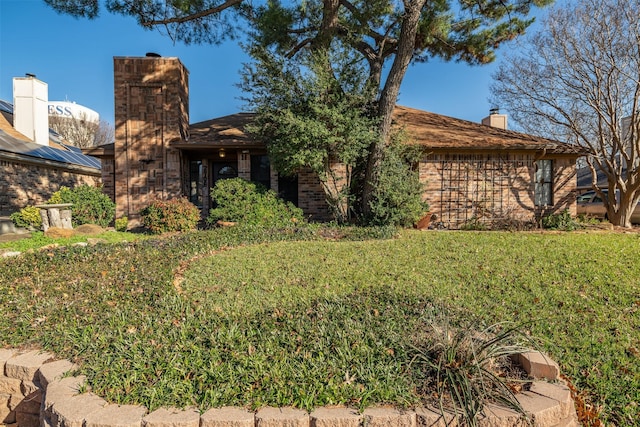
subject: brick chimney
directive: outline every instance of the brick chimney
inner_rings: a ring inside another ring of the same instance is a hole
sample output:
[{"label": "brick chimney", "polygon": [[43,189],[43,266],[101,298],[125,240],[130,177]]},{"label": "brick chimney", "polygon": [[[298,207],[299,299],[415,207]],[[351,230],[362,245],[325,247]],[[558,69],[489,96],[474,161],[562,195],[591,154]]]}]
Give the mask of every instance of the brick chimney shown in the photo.
[{"label": "brick chimney", "polygon": [[181,195],[181,155],[179,150],[170,146],[171,141],[188,139],[188,72],[178,58],[169,58],[149,53],[144,57],[114,57],[115,133],[114,154],[115,158],[114,191],[117,217],[127,216],[135,226],[141,210],[157,199],[167,200]]},{"label": "brick chimney", "polygon": [[49,146],[48,99],[48,85],[37,79],[35,75],[27,74],[26,77],[16,77],[13,79],[14,109],[13,125],[15,129],[36,143]]},{"label": "brick chimney", "polygon": [[498,128],[507,130],[507,115],[500,114],[498,108],[492,108],[489,115],[483,119],[481,123],[484,125]]}]

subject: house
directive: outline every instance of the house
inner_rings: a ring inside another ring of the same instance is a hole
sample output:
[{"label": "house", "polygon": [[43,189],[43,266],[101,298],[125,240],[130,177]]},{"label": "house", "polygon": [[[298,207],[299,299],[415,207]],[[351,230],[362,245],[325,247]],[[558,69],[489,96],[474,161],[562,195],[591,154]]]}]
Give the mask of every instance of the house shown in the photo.
[{"label": "house", "polygon": [[48,128],[48,86],[31,74],[26,77],[13,79],[14,98],[12,103],[0,100],[0,216],[5,216],[27,206],[45,202],[56,191],[62,186],[73,187],[83,184],[95,186],[101,183],[101,160],[83,154],[81,150],[66,143],[61,136]]},{"label": "house", "polygon": [[[218,180],[237,176],[262,183],[278,192],[283,198],[292,201],[314,220],[329,220],[329,213],[319,181],[310,171],[302,170],[293,178],[282,177],[271,167],[264,142],[254,140],[244,132],[244,126],[253,119],[251,114],[240,113],[189,125],[188,104],[188,71],[178,58],[164,58],[153,54],[145,57],[114,57],[114,71],[116,143],[88,149],[85,153],[101,158],[104,189],[117,204],[117,217],[125,216],[135,221],[140,211],[156,198],[165,199],[184,196],[203,209],[204,216],[211,205],[209,190]],[[446,227],[456,228],[473,219],[486,221],[505,216],[530,219],[534,217],[567,209],[575,215],[576,159],[584,154],[581,148],[506,130],[506,116],[493,113],[481,124],[398,106],[395,112],[395,123],[408,131],[410,143],[424,147],[424,156],[417,166],[426,188],[424,197]]]},{"label": "house", "polygon": [[587,153],[582,147],[506,130],[506,116],[492,112],[481,124],[398,106],[394,119],[403,126],[412,139],[412,143],[422,145],[425,154],[419,165],[420,179],[426,185],[425,198],[446,227],[456,228],[470,220],[489,221],[509,218],[526,220],[568,210],[572,215],[576,215],[576,160]]}]

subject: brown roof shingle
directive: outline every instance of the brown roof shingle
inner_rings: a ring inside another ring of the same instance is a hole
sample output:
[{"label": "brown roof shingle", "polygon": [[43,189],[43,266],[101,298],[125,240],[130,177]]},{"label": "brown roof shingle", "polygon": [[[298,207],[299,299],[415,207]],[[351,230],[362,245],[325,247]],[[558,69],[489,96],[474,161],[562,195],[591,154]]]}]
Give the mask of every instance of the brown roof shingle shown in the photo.
[{"label": "brown roof shingle", "polygon": [[172,145],[181,148],[193,148],[211,146],[234,146],[238,147],[259,146],[263,146],[262,143],[251,138],[244,130],[245,126],[251,122],[256,114],[250,113],[239,113],[196,123],[190,125],[189,129],[190,135],[188,141],[173,141]]},{"label": "brown roof shingle", "polygon": [[394,113],[394,123],[398,126],[404,128],[410,137],[409,143],[418,144],[430,149],[441,149],[470,151],[475,150],[545,150],[549,153],[582,155],[586,153],[582,147],[513,131],[506,130],[468,121],[401,106],[396,106]]},{"label": "brown roof shingle", "polygon": [[[490,150],[545,151],[550,154],[563,154],[579,156],[587,153],[582,147],[508,130],[501,129],[403,106],[396,106],[394,113],[394,125],[405,129],[409,136],[408,143],[421,145],[431,150],[485,151]],[[238,113],[190,125],[190,137],[188,141],[174,141],[172,145],[182,148],[193,148],[211,146],[246,147],[263,145],[245,133],[244,128],[254,117],[254,113]]]}]

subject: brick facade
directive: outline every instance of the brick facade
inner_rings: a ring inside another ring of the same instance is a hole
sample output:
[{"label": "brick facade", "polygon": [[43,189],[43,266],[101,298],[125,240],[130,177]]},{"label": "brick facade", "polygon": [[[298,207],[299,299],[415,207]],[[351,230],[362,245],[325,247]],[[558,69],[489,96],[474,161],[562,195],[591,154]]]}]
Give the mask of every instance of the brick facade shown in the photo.
[{"label": "brick facade", "polygon": [[[458,154],[432,153],[421,160],[419,166],[420,180],[426,187],[424,197],[429,204],[431,212],[438,215],[438,221],[448,228],[458,228],[468,221],[475,220],[489,223],[494,220],[508,218],[528,221],[550,213],[558,213],[567,208],[572,215],[576,215],[575,193],[576,167],[574,158],[560,157],[550,157],[538,158],[532,153],[486,153]],[[536,206],[534,201],[536,161],[542,159],[552,160],[553,170],[552,187],[552,206]]]},{"label": "brick facade", "polygon": [[[216,180],[226,178],[220,171],[231,166],[240,178],[252,180],[252,158],[263,158],[266,152],[264,142],[252,140],[244,131],[244,126],[252,120],[252,114],[240,113],[189,126],[188,103],[188,72],[178,58],[148,57],[114,57],[114,70],[116,139],[113,150],[104,149],[102,159],[104,190],[117,203],[116,217],[127,216],[135,225],[141,210],[154,200],[188,196],[203,208],[203,217],[207,216],[211,202],[209,193]],[[575,159],[582,154],[572,149],[554,148],[551,155],[546,148],[550,141],[403,107],[396,112],[428,155],[419,163],[420,179],[426,186],[424,197],[445,226],[456,229],[471,219],[488,222],[498,218],[533,219],[542,215],[567,209],[575,215]],[[335,177],[324,184],[308,168],[299,172],[297,178],[297,204],[310,219],[319,221],[333,219],[333,212],[326,200],[325,191],[336,196],[347,183],[345,166],[335,163],[332,168]],[[551,206],[534,206],[536,162],[539,158],[553,160],[552,201]],[[268,178],[271,189],[278,191],[279,175],[271,168]],[[289,198],[296,188],[288,181]],[[194,167],[199,170],[194,178]]]},{"label": "brick facade", "polygon": [[116,217],[126,216],[135,222],[141,210],[155,199],[169,199],[182,195],[181,172],[182,162],[180,150],[170,147],[169,141],[188,138],[188,72],[177,58],[142,57],[138,58],[114,57],[115,118],[115,131],[113,188],[109,179],[105,181],[105,192],[113,194],[117,206]]},{"label": "brick facade", "polygon": [[304,169],[298,173],[298,207],[302,209],[305,214],[318,221],[327,220],[331,219],[331,213],[325,199],[325,195],[319,178],[310,169]]},{"label": "brick facade", "polygon": [[63,167],[56,167],[52,165],[45,165],[32,162],[24,162],[0,159],[0,168],[3,172],[0,176],[0,215],[7,215],[28,206],[43,203],[49,199],[54,192],[65,186],[71,188],[84,184],[92,186],[100,185],[100,174],[96,171],[84,171],[80,169],[75,170]]}]

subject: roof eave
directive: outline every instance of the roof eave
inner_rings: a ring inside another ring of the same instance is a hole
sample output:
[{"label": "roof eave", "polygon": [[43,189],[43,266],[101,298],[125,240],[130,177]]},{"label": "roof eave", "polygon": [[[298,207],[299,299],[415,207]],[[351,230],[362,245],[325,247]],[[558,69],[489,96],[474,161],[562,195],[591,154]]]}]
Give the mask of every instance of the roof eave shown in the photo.
[{"label": "roof eave", "polygon": [[0,158],[3,159],[31,165],[42,165],[74,172],[78,172],[89,175],[97,176],[101,176],[101,169],[71,163],[61,162],[45,159],[32,157],[27,155],[4,151],[0,151]]}]

